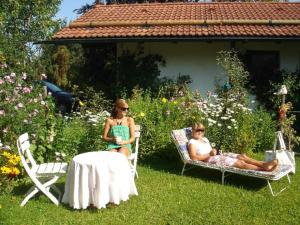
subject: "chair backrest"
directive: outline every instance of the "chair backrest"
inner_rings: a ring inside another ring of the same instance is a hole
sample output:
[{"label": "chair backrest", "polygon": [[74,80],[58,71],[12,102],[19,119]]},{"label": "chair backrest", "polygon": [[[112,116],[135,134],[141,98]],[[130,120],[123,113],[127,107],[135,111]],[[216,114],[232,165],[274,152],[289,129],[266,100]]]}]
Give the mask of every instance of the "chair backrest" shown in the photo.
[{"label": "chair backrest", "polygon": [[30,145],[28,133],[23,133],[25,134],[20,135],[18,139],[17,140],[17,146],[20,157],[23,165],[27,173],[29,173],[32,167],[33,167],[37,166],[36,162],[33,157],[30,151]]},{"label": "chair backrest", "polygon": [[185,128],[177,130],[173,130],[171,135],[179,153],[181,158],[183,161],[184,162],[192,160],[190,159],[187,147],[188,142],[191,137],[191,128],[189,127],[187,128]]},{"label": "chair backrest", "polygon": [[134,153],[137,154],[138,154],[139,143],[140,135],[141,126],[139,125],[135,125],[135,142]]}]

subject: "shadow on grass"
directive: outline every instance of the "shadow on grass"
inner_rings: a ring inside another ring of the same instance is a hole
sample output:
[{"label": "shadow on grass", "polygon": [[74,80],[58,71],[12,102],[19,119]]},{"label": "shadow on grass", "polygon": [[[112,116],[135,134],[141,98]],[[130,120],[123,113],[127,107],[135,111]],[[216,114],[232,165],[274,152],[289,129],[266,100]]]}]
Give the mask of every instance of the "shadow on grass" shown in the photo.
[{"label": "shadow on grass", "polygon": [[[244,189],[251,191],[257,191],[265,187],[267,184],[266,180],[262,179],[245,176],[240,175],[231,173],[227,172],[229,173],[225,173],[225,185],[230,185],[238,187],[242,187]],[[154,170],[174,174],[181,176],[181,172],[183,167],[183,164],[180,158],[176,158],[172,160],[170,160],[159,158],[152,158],[142,162],[141,165],[143,165]],[[198,167],[195,167],[185,172],[183,176],[190,177],[200,179],[206,182],[214,182],[222,185],[222,173],[217,170]],[[188,168],[190,167],[185,167]]]}]

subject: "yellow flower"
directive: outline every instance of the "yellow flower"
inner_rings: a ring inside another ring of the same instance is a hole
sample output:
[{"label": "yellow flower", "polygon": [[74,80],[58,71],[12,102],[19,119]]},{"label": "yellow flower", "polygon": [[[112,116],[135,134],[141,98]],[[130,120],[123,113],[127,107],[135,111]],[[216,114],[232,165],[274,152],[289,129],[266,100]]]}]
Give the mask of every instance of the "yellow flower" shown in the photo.
[{"label": "yellow flower", "polygon": [[12,157],[11,156],[11,154],[9,152],[5,151],[1,154],[5,157],[8,158]]},{"label": "yellow flower", "polygon": [[162,98],[161,100],[164,104],[165,102],[166,104],[167,100],[166,98]]},{"label": "yellow flower", "polygon": [[195,116],[192,116],[192,119],[195,119]]},{"label": "yellow flower", "polygon": [[144,111],[143,113],[142,111],[139,115],[140,117],[144,117],[145,115]]},{"label": "yellow flower", "polygon": [[14,167],[11,169],[11,173],[9,174],[14,175],[16,176],[20,174],[20,170],[18,168]]},{"label": "yellow flower", "polygon": [[79,105],[80,107],[84,106],[84,103],[83,102],[79,100]]},{"label": "yellow flower", "polygon": [[10,160],[9,158],[8,163],[12,164],[13,165],[17,165],[20,161],[20,156],[15,155],[11,155]]},{"label": "yellow flower", "polygon": [[177,101],[173,101],[174,106],[175,105],[179,103]]},{"label": "yellow flower", "polygon": [[10,174],[11,173],[11,169],[10,168],[6,166],[2,166],[0,169],[2,174]]}]

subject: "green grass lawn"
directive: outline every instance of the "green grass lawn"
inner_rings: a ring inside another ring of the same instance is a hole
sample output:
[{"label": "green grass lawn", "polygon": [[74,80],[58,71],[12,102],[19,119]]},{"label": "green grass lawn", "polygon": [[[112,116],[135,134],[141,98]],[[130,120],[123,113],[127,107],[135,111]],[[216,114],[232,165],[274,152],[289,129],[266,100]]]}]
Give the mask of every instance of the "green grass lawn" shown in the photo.
[{"label": "green grass lawn", "polygon": [[[28,225],[37,224],[130,224],[225,224],[231,225],[240,224],[268,224],[272,225],[277,224],[281,225],[300,224],[300,182],[299,167],[295,175],[291,176],[292,183],[287,190],[276,197],[272,196],[268,188],[266,181],[237,175],[228,176],[226,185],[221,185],[221,172],[197,168],[188,172],[184,176],[180,176],[181,162],[159,162],[140,165],[138,169],[140,177],[135,181],[140,195],[131,197],[128,202],[123,202],[118,206],[111,206],[105,209],[74,210],[66,205],[62,204],[57,207],[42,195],[30,200],[23,208],[19,206],[24,194],[30,186],[23,185],[16,188],[11,195],[0,196],[0,224],[24,224]],[[281,181],[271,182],[276,191],[288,182],[284,177]],[[59,185],[62,190],[64,186],[64,178]],[[300,157],[296,159],[299,165]]]}]

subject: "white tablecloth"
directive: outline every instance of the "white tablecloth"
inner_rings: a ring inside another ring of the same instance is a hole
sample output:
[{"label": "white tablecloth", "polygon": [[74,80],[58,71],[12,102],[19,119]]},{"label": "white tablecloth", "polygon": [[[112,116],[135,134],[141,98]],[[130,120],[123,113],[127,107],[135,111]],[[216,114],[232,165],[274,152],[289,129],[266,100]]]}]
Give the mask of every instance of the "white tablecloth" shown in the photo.
[{"label": "white tablecloth", "polygon": [[85,209],[91,204],[98,208],[105,208],[107,203],[111,202],[115,204],[119,204],[121,200],[125,201],[129,199],[129,195],[138,195],[136,187],[130,170],[129,163],[125,155],[120,153],[104,151],[97,152],[90,152],[81,154],[74,157],[68,171],[67,180],[65,186],[65,192],[62,201],[67,204],[76,209]]}]

